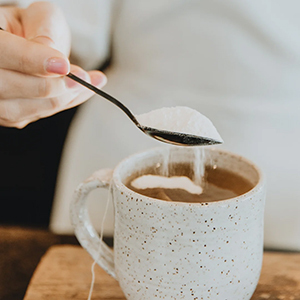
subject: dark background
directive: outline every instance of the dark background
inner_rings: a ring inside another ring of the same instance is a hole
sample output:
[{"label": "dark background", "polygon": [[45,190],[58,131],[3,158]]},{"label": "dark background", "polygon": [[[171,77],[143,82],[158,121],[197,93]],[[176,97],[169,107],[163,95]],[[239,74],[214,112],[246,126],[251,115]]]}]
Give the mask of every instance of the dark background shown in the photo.
[{"label": "dark background", "polygon": [[2,205],[2,209],[0,209],[0,224],[41,227],[44,228],[48,227],[52,205],[58,169],[61,155],[66,135],[71,121],[76,112],[76,107],[48,118],[37,121],[20,130],[14,128],[0,127],[0,197]]}]

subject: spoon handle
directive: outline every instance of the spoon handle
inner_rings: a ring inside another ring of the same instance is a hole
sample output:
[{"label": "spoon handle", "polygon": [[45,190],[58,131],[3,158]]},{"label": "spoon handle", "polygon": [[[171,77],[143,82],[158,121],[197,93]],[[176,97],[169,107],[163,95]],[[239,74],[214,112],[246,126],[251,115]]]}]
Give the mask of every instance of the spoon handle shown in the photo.
[{"label": "spoon handle", "polygon": [[124,111],[131,120],[139,127],[141,127],[141,126],[135,117],[127,107],[125,106],[119,101],[110,95],[103,91],[99,89],[93,85],[83,80],[75,75],[71,73],[70,73],[65,76],[67,76],[73,80],[77,82],[101,96],[108,100],[117,106]]}]

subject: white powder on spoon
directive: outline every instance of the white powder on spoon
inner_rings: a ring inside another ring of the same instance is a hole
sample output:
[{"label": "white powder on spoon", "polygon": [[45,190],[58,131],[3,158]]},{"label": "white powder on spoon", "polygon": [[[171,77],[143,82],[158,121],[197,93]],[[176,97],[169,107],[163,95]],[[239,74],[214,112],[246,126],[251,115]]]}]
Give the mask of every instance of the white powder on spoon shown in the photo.
[{"label": "white powder on spoon", "polygon": [[143,126],[155,128],[161,130],[183,133],[193,135],[210,138],[218,141],[223,142],[223,141],[213,124],[207,117],[195,110],[188,107],[180,106],[174,107],[167,107],[151,111],[147,113],[138,115],[136,117],[139,123]]}]

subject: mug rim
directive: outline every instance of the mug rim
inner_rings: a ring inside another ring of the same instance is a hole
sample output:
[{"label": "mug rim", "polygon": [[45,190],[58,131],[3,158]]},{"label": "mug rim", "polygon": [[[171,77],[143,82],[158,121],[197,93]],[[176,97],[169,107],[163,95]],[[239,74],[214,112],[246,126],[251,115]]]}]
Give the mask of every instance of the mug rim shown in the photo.
[{"label": "mug rim", "polygon": [[219,148],[211,148],[211,146],[209,151],[215,151],[227,155],[232,156],[238,159],[242,160],[249,165],[254,168],[258,175],[258,181],[249,191],[245,193],[231,198],[220,200],[208,202],[194,202],[172,201],[166,201],[162,199],[155,198],[143,195],[136,192],[127,187],[121,180],[120,170],[125,163],[131,160],[135,157],[139,157],[148,153],[157,152],[157,153],[161,152],[167,148],[160,146],[137,152],[128,156],[119,162],[113,170],[113,174],[112,179],[117,187],[124,192],[124,191],[128,194],[132,195],[141,199],[141,198],[148,201],[157,202],[161,205],[164,203],[169,206],[171,205],[182,206],[205,206],[225,204],[231,202],[238,202],[250,198],[257,193],[264,187],[265,183],[265,174],[258,165],[249,159],[243,156],[228,150]]}]

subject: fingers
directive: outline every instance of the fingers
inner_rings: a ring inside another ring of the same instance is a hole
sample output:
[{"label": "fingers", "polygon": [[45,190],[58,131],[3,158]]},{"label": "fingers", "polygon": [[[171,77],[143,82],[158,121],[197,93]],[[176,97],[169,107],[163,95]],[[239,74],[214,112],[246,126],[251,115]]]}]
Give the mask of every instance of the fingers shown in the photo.
[{"label": "fingers", "polygon": [[[22,128],[26,126],[26,125],[39,119],[47,117],[80,104],[89,99],[94,93],[84,87],[79,86],[76,84],[73,88],[69,89],[67,93],[58,97],[43,99],[10,99],[0,100],[0,126]],[[93,85],[97,85],[100,89],[106,84],[106,78],[104,74],[98,71],[89,72],[90,76],[90,81]]]},{"label": "fingers", "polygon": [[60,52],[47,46],[34,42],[30,41],[5,31],[0,31],[0,69],[6,69],[22,73],[43,76],[56,74],[65,75],[69,72],[70,66],[67,57]]},{"label": "fingers", "polygon": [[[6,8],[0,7],[0,24],[6,31],[0,31],[0,125],[5,126],[21,128],[32,122],[80,104],[92,96],[93,92],[64,76],[69,73],[71,67],[67,57],[70,50],[70,33],[62,12],[52,3],[44,1],[34,3],[25,9],[14,7]],[[106,82],[106,76],[99,71],[86,72],[76,66],[72,66],[72,72],[79,77],[101,88]]]},{"label": "fingers", "polygon": [[24,37],[28,40],[37,42],[54,48],[63,53],[67,56],[69,56],[70,48],[71,41],[69,28],[64,16],[61,10],[57,6],[52,3],[48,2],[35,2],[26,9],[22,10],[20,14],[24,30]]},{"label": "fingers", "polygon": [[23,36],[23,30],[22,25],[20,22],[20,14],[21,8],[14,6],[0,6],[0,27],[4,30],[19,36]]},{"label": "fingers", "polygon": [[[13,71],[8,70],[0,69],[0,99],[29,98],[50,98],[57,97],[63,94],[67,93],[70,88],[80,88],[80,86],[73,81],[69,82],[68,78],[64,77],[38,77]],[[76,66],[71,66],[71,71],[79,77],[85,80],[90,80],[89,74],[82,69]]]},{"label": "fingers", "polygon": [[52,3],[48,2],[35,2],[25,9],[21,9],[16,7],[0,8],[0,20],[1,24],[8,32],[0,31],[0,68],[28,74],[44,76],[56,74],[63,75],[68,74],[70,66],[67,58],[70,51],[70,35],[69,28],[63,15],[60,9]]},{"label": "fingers", "polygon": [[[89,89],[85,88],[85,90],[72,100],[66,107],[66,109],[68,109],[77,106],[81,104],[94,95],[94,92],[90,91]],[[103,76],[104,74],[98,71],[90,71],[89,74],[91,79],[91,83],[99,88],[101,88],[106,85],[107,81],[107,80],[106,76]]]},{"label": "fingers", "polygon": [[61,94],[66,91],[66,86],[64,80],[60,77],[51,78],[45,77],[38,77],[25,74],[13,71],[6,70],[0,69],[0,99],[30,98],[43,98],[54,97]]}]

